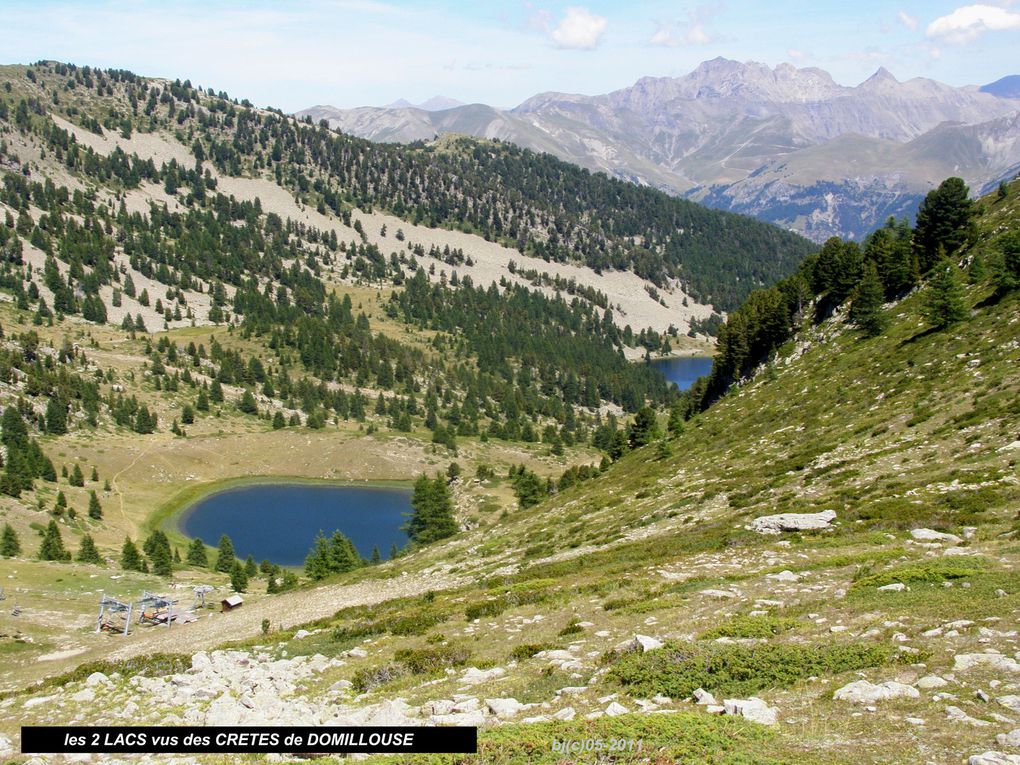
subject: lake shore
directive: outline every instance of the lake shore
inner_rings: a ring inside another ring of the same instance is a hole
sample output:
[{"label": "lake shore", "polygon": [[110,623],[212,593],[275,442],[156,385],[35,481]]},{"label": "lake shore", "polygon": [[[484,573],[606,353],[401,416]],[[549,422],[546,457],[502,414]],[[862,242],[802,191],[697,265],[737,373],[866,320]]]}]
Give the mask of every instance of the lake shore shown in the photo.
[{"label": "lake shore", "polygon": [[311,478],[299,476],[242,476],[201,483],[184,488],[153,512],[146,521],[145,530],[150,533],[157,529],[164,530],[172,543],[187,544],[192,540],[181,530],[181,525],[189,511],[201,501],[215,494],[256,485],[297,485],[339,487],[411,489],[414,480],[338,480]]}]

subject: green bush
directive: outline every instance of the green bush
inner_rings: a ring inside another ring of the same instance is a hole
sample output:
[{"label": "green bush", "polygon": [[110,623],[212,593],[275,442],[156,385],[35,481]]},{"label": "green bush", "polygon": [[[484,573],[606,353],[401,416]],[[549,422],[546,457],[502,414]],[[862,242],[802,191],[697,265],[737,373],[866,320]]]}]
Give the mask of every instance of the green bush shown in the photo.
[{"label": "green bush", "polygon": [[552,649],[553,645],[542,643],[526,643],[514,647],[511,652],[509,658],[512,660],[521,661],[526,660],[534,656],[541,651]]},{"label": "green bush", "polygon": [[471,657],[472,653],[470,649],[464,646],[445,645],[426,648],[406,649],[397,650],[394,658],[409,672],[414,675],[429,674],[443,670],[449,667],[464,665]]},{"label": "green bush", "polygon": [[649,698],[657,694],[663,694],[672,698],[687,698],[698,686],[726,696],[745,696],[769,688],[786,688],[807,677],[831,675],[886,664],[897,658],[893,646],[874,644],[832,644],[801,645],[763,644],[753,645],[670,643],[663,648],[643,653],[626,653],[610,669],[609,677],[624,686],[632,696]]},{"label": "green bush", "polygon": [[768,638],[792,629],[799,624],[796,619],[768,615],[754,616],[743,615],[734,617],[723,623],[700,634],[698,639],[713,639],[722,637],[737,638]]},{"label": "green bush", "polygon": [[851,590],[878,587],[897,582],[905,584],[920,583],[940,583],[944,581],[964,578],[985,572],[988,565],[980,558],[969,558],[965,561],[939,560],[923,563],[914,563],[893,567],[884,571],[859,577],[852,583]]}]

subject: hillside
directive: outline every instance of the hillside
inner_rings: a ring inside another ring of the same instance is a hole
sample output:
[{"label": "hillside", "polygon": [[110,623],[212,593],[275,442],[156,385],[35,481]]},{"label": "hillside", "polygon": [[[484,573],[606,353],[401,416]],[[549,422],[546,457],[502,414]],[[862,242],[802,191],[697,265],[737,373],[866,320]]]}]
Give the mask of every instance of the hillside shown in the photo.
[{"label": "hillside", "polygon": [[[923,77],[900,82],[884,67],[855,87],[838,85],[825,70],[715,58],[680,77],[643,77],[630,87],[595,96],[543,92],[506,111],[476,104],[435,112],[409,108],[364,108],[345,110],[319,106],[301,112],[350,133],[378,141],[407,142],[432,139],[436,134],[457,133],[504,140],[623,178],[724,209],[750,215],[799,232],[820,243],[832,235],[861,238],[890,216],[912,215],[921,198],[949,174],[962,176],[974,189],[986,189],[1016,174],[1020,161],[1016,116],[1019,106],[1009,77],[980,89],[956,88]],[[966,153],[951,158],[939,147],[949,133],[968,144]]]},{"label": "hillside", "polygon": [[[674,419],[670,435],[626,452],[599,475],[558,481],[552,497],[393,561],[252,603],[241,613],[208,617],[172,633],[148,629],[123,640],[64,631],[79,652],[70,662],[106,660],[1,700],[3,736],[14,737],[16,724],[131,719],[163,723],[482,724],[480,761],[562,762],[549,740],[589,737],[641,739],[642,751],[621,751],[613,760],[766,763],[962,762],[988,751],[1007,753],[969,762],[998,763],[1017,748],[1018,642],[1017,540],[1020,356],[1016,327],[1020,294],[997,285],[1010,235],[1020,231],[1020,182],[982,200],[977,227],[953,257],[967,266],[971,282],[961,288],[966,314],[943,329],[926,319],[933,284],[922,282],[880,308],[886,325],[872,337],[850,322],[842,303],[823,310],[836,285],[822,281],[791,334],[756,364],[752,342],[737,357],[735,337],[767,299],[758,295],[732,314],[721,338],[720,376],[736,371],[734,383],[686,421]],[[91,607],[95,601],[77,594],[110,570],[23,560],[0,561],[0,573],[44,581],[58,571],[66,577],[58,596]],[[759,517],[822,512],[821,530],[767,534],[754,530]],[[513,482],[498,474],[454,481],[455,490],[498,491]],[[828,261],[827,245],[809,271]],[[9,655],[33,656],[23,643]]]}]

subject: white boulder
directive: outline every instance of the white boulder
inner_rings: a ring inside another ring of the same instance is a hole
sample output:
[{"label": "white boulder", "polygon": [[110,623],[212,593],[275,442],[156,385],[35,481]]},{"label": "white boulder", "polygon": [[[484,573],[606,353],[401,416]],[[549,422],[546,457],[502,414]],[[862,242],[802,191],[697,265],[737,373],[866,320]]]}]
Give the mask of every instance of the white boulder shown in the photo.
[{"label": "white boulder", "polygon": [[861,680],[846,685],[835,691],[833,695],[833,699],[846,701],[857,704],[871,704],[879,701],[902,697],[915,698],[920,696],[919,690],[911,686],[893,681],[888,681],[877,685],[865,680]]},{"label": "white boulder", "polygon": [[830,528],[830,522],[836,518],[836,512],[832,510],[827,510],[817,513],[787,513],[768,516],[763,516],[753,519],[747,528],[762,534],[776,534],[789,531],[801,531],[822,530]]},{"label": "white boulder", "polygon": [[963,541],[961,537],[953,534],[945,533],[926,528],[914,529],[909,532],[914,540],[925,542],[943,542],[958,545]]},{"label": "white boulder", "polygon": [[778,710],[757,697],[752,697],[748,699],[726,699],[723,703],[725,714],[740,716],[753,722],[765,725],[776,725],[778,721]]}]

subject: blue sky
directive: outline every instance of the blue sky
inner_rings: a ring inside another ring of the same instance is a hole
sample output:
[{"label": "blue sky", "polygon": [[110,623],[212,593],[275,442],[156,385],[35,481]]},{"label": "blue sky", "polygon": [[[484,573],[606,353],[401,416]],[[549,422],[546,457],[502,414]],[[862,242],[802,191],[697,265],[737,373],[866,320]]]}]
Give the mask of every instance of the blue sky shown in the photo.
[{"label": "blue sky", "polygon": [[641,76],[679,76],[715,56],[825,68],[842,84],[857,84],[883,65],[901,79],[923,75],[955,85],[982,84],[1020,71],[1020,1],[986,0],[982,3],[855,0],[849,3],[761,0],[712,3],[654,2],[483,2],[367,0],[312,0],[308,2],[108,0],[0,0],[0,63],[25,63],[45,58],[131,70],[144,75],[175,77],[289,111],[324,102],[344,107],[385,104],[402,97],[416,102],[440,93],[463,101],[512,106],[536,93],[550,90],[594,94],[628,86]]}]

